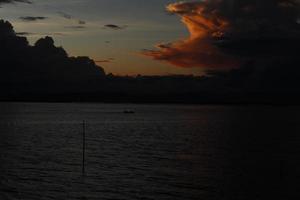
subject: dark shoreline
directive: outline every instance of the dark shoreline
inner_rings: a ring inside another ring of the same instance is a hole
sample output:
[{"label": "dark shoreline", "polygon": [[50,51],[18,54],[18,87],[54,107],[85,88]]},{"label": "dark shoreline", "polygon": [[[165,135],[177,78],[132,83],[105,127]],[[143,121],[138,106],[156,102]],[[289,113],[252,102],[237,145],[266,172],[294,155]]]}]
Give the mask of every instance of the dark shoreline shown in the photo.
[{"label": "dark shoreline", "polygon": [[147,105],[185,105],[187,106],[192,105],[213,106],[266,106],[275,106],[277,107],[282,106],[286,107],[291,106],[300,106],[300,102],[296,103],[276,102],[238,102],[240,103],[234,102],[192,102],[170,101],[75,101],[55,100],[0,100],[0,103],[60,103],[81,104],[126,104]]}]

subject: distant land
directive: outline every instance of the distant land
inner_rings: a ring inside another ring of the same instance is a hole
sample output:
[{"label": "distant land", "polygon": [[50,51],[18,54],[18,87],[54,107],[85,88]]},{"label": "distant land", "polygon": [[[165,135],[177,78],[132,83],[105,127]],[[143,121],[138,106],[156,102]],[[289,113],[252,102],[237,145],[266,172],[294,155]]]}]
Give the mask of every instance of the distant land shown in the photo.
[{"label": "distant land", "polygon": [[[134,77],[126,76],[116,76],[112,74],[108,74],[89,57],[70,57],[62,47],[56,47],[54,40],[50,37],[41,38],[31,47],[25,37],[18,36],[9,22],[0,20],[0,58],[1,62],[0,85],[0,101],[31,101],[64,102],[113,102],[144,103],[190,103],[213,104],[300,104],[300,58],[296,56],[285,58],[279,57],[267,62],[262,62],[255,60],[249,60],[241,68],[224,71],[207,71],[206,75],[201,77],[192,75],[148,76],[139,75]],[[294,41],[297,45],[300,41]]]}]

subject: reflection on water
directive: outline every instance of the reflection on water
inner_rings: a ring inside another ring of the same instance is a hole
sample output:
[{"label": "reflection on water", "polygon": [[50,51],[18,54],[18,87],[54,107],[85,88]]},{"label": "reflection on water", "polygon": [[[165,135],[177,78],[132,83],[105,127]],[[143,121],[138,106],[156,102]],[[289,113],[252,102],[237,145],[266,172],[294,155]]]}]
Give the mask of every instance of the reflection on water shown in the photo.
[{"label": "reflection on water", "polygon": [[[1,135],[0,147],[1,153],[0,162],[0,199],[26,199],[30,200],[51,199],[195,199],[290,199],[300,196],[297,189],[300,185],[300,137],[299,133],[300,121],[299,115],[300,107],[242,106],[195,106],[169,105],[89,104],[61,104],[1,103],[0,125]],[[86,177],[81,175],[82,146],[82,120],[86,120]],[[124,110],[134,110],[135,114],[124,114]]]}]

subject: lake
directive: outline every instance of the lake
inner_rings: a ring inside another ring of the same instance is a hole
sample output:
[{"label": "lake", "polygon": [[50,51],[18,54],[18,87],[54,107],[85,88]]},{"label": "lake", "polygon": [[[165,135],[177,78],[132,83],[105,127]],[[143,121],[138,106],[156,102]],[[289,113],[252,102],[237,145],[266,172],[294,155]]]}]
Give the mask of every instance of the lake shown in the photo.
[{"label": "lake", "polygon": [[[293,199],[300,196],[300,106],[230,106],[196,105],[159,105],[68,103],[0,103],[0,171],[0,199],[44,200],[57,199],[121,199],[128,200],[141,199],[158,200],[173,199],[217,200],[224,199]],[[82,154],[83,120],[85,120],[86,147],[85,158],[85,175],[82,174]],[[134,110],[134,114],[126,114],[123,110]]]}]

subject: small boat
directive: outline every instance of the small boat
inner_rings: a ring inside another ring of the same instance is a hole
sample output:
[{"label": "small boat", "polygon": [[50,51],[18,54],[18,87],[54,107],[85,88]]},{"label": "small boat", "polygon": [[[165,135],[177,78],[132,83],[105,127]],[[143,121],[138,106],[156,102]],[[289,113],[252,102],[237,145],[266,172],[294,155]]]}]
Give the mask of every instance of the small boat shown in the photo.
[{"label": "small boat", "polygon": [[124,110],[123,113],[126,114],[133,114],[136,113],[132,110]]}]

